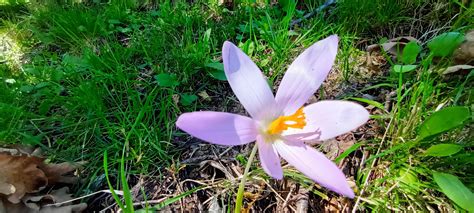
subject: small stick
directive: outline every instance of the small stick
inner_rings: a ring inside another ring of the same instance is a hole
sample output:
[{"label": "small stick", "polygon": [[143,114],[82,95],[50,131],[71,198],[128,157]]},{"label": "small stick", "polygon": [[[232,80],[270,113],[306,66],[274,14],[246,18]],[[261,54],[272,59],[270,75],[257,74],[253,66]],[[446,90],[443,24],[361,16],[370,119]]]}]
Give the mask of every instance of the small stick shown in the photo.
[{"label": "small stick", "polygon": [[304,20],[308,19],[325,9],[327,7],[336,2],[336,0],[326,0],[326,2],[322,5],[317,8],[309,13],[303,16],[303,17],[293,21],[290,24],[290,28],[292,28],[296,25],[303,21]]}]

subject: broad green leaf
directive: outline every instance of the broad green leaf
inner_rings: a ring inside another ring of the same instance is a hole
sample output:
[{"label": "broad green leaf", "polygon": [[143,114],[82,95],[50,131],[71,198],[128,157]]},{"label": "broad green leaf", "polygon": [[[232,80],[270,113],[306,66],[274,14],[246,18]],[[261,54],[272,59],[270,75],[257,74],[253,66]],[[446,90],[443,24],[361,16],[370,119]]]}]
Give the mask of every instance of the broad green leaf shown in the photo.
[{"label": "broad green leaf", "polygon": [[61,71],[57,70],[52,70],[51,73],[51,80],[54,80],[52,81],[58,82],[62,80],[64,75],[65,74]]},{"label": "broad green leaf", "polygon": [[405,64],[412,64],[416,62],[416,59],[418,55],[421,50],[421,47],[414,41],[410,41],[404,48],[401,57],[401,61]]},{"label": "broad green leaf", "polygon": [[34,76],[40,76],[41,74],[41,72],[36,68],[32,67],[28,67],[23,69],[24,71],[25,72],[33,75]]},{"label": "broad green leaf", "polygon": [[118,20],[114,19],[109,19],[108,22],[110,24],[120,24],[122,23]]},{"label": "broad green leaf", "polygon": [[474,205],[472,205],[474,200],[474,194],[460,181],[458,177],[450,174],[438,172],[433,172],[433,176],[434,180],[441,189],[442,192],[455,203],[462,208],[471,212],[474,212]]},{"label": "broad green leaf", "polygon": [[294,0],[278,0],[278,2],[285,12],[286,12],[290,9],[292,5],[296,5],[296,1]]},{"label": "broad green leaf", "polygon": [[213,69],[209,71],[209,73],[211,76],[212,77],[219,80],[226,81],[227,79],[225,75],[224,68],[223,64],[218,62],[213,62],[215,63],[208,63],[204,65],[207,67],[211,68]]},{"label": "broad green leaf", "polygon": [[417,187],[419,182],[417,175],[412,169],[405,167],[406,168],[401,168],[399,171],[399,175],[398,180],[405,184],[409,185],[413,187]]},{"label": "broad green leaf", "polygon": [[222,71],[215,70],[212,70],[208,72],[210,73],[208,74],[212,75],[210,76],[218,80],[224,81],[228,80],[227,79],[224,72]]},{"label": "broad green leaf", "polygon": [[212,62],[214,63],[209,63],[205,64],[205,67],[208,67],[216,70],[223,71],[224,71],[224,67],[222,63],[218,62]]},{"label": "broad green leaf", "polygon": [[25,86],[21,86],[20,89],[21,92],[25,92],[27,93],[32,92],[35,88],[34,86],[30,85],[23,85]]},{"label": "broad green leaf", "polygon": [[400,73],[400,72],[403,73],[409,72],[415,70],[417,67],[417,65],[394,65],[392,68],[393,72]]},{"label": "broad green leaf", "polygon": [[181,103],[186,106],[190,105],[195,101],[196,101],[198,97],[196,95],[190,94],[182,94],[181,97]]},{"label": "broad green leaf", "polygon": [[35,84],[35,89],[39,89],[50,86],[52,84],[49,82],[42,82],[38,83],[36,86]]},{"label": "broad green leaf", "polygon": [[463,125],[464,122],[470,118],[470,113],[469,108],[465,107],[457,106],[447,107],[438,111],[434,113],[428,118],[424,121],[420,128],[419,134],[419,138],[422,139],[442,133],[452,129],[459,126]]},{"label": "broad green leaf", "polygon": [[49,110],[50,110],[53,105],[52,101],[45,101],[47,100],[43,101],[38,107],[38,110],[39,114],[44,115],[46,115]]},{"label": "broad green leaf", "polygon": [[445,57],[451,55],[453,52],[465,39],[464,35],[458,32],[447,32],[449,33],[444,33],[437,36],[430,41],[429,41],[427,45],[435,57],[436,56]]},{"label": "broad green leaf", "polygon": [[204,34],[203,39],[204,41],[209,42],[212,30],[211,28],[210,28],[206,30]]},{"label": "broad green leaf", "polygon": [[427,149],[425,153],[428,156],[433,156],[440,157],[449,156],[454,154],[462,150],[463,147],[459,145],[455,144],[436,144]]},{"label": "broad green leaf", "polygon": [[155,78],[158,84],[159,85],[163,87],[169,87],[178,86],[179,84],[179,83],[176,78],[176,76],[167,74],[166,73],[163,73],[156,75]]},{"label": "broad green leaf", "polygon": [[255,49],[255,45],[253,41],[252,40],[248,40],[244,43],[240,42],[238,46],[241,50],[249,56],[251,56],[253,53]]}]

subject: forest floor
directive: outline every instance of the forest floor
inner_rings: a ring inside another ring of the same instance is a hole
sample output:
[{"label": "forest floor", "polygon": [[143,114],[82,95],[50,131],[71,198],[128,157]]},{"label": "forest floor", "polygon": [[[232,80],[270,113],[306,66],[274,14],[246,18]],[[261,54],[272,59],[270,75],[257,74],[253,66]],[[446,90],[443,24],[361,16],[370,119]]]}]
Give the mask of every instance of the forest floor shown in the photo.
[{"label": "forest floor", "polygon": [[[281,1],[268,4],[225,1],[163,2],[125,0],[121,1],[80,1],[60,4],[8,1],[0,1],[0,145],[0,165],[23,161],[28,163],[1,167],[0,174],[20,174],[16,170],[27,171],[25,165],[44,165],[33,156],[40,156],[53,168],[56,163],[66,162],[68,168],[53,171],[59,175],[69,172],[79,178],[79,182],[55,181],[45,172],[49,185],[26,193],[43,196],[41,202],[21,199],[24,203],[35,202],[38,208],[54,208],[45,203],[68,201],[63,199],[45,201],[44,195],[57,196],[56,190],[66,184],[73,195],[67,198],[86,196],[62,211],[84,210],[88,211],[115,210],[128,206],[126,212],[141,209],[181,212],[228,212],[233,209],[238,185],[251,150],[251,145],[229,147],[207,144],[177,129],[174,121],[184,112],[211,110],[247,114],[226,82],[220,51],[225,40],[232,41],[258,65],[275,91],[288,66],[310,44],[336,33],[340,38],[338,55],[334,67],[318,92],[311,98],[310,103],[325,99],[351,100],[361,104],[371,113],[371,119],[359,129],[314,146],[341,167],[356,195],[354,199],[345,198],[316,184],[283,161],[284,180],[274,180],[265,173],[257,161],[252,165],[244,196],[245,212],[340,212],[359,211],[448,212],[470,210],[474,186],[474,134],[472,130],[474,43],[473,3],[466,1],[391,1],[309,1],[305,3]],[[9,208],[12,197],[4,191],[0,181],[0,203]]]}]

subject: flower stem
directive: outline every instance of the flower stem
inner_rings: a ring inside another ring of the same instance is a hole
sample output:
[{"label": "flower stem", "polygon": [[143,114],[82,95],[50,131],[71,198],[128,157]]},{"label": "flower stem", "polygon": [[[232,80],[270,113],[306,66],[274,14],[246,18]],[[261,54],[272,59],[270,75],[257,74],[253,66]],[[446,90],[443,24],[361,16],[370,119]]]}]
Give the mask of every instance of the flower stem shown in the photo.
[{"label": "flower stem", "polygon": [[255,144],[248,159],[247,165],[246,165],[243,176],[239,185],[235,207],[234,213],[240,213],[241,211],[243,199],[243,195],[245,186],[246,179],[252,163],[256,153],[257,149],[257,145],[255,142]]}]

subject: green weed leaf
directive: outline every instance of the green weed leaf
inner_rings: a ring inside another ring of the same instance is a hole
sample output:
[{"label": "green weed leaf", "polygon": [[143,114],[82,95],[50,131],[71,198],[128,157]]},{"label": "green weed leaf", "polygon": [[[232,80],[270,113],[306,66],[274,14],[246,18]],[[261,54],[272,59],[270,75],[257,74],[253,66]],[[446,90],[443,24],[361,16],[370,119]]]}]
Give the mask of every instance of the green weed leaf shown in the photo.
[{"label": "green weed leaf", "polygon": [[393,72],[398,73],[404,73],[412,71],[416,69],[417,67],[417,65],[394,65],[392,68]]},{"label": "green weed leaf", "polygon": [[210,40],[212,29],[210,28],[206,30],[204,34],[203,39],[205,42],[209,42]]},{"label": "green weed leaf", "polygon": [[429,49],[430,49],[434,56],[446,57],[447,56],[451,55],[453,52],[465,39],[464,35],[458,32],[447,32],[449,33],[444,33],[437,36],[427,43]]},{"label": "green weed leaf", "polygon": [[471,204],[474,200],[474,194],[460,181],[458,177],[450,174],[438,172],[433,172],[433,176],[434,180],[441,189],[442,192],[455,203],[462,208],[467,210],[474,213],[474,205]]},{"label": "green weed leaf", "polygon": [[402,53],[401,58],[402,63],[407,64],[412,64],[416,62],[416,59],[421,50],[421,47],[414,41],[410,41],[404,48]]},{"label": "green weed leaf", "polygon": [[457,153],[462,150],[463,147],[459,145],[455,144],[436,144],[427,149],[425,154],[428,156],[432,156],[439,157],[449,156]]},{"label": "green weed leaf", "polygon": [[412,169],[408,168],[404,167],[406,168],[401,168],[399,171],[399,175],[398,180],[405,184],[410,186],[413,187],[417,187],[419,183],[419,180],[416,174]]},{"label": "green weed leaf", "polygon": [[470,110],[466,107],[454,106],[452,107],[448,107],[440,110],[434,113],[427,119],[423,123],[420,128],[419,134],[419,138],[422,139],[442,133],[452,129],[459,126],[463,125],[464,122],[470,118]]},{"label": "green weed leaf", "polygon": [[334,162],[338,163],[350,154],[358,149],[363,143],[356,143],[354,144],[346,150],[334,160],[336,161]]},{"label": "green weed leaf", "polygon": [[384,110],[384,105],[382,103],[372,100],[363,98],[351,97],[349,99],[364,103],[371,105],[380,109]]},{"label": "green weed leaf", "polygon": [[156,75],[155,78],[158,84],[159,85],[163,87],[172,87],[177,86],[179,85],[179,81],[178,83],[176,76],[167,74],[166,73],[163,73]]},{"label": "green weed leaf", "polygon": [[196,101],[198,97],[196,95],[190,94],[182,94],[181,97],[181,101],[182,105],[186,106],[190,105],[195,101]]},{"label": "green weed leaf", "polygon": [[225,75],[224,68],[223,64],[218,62],[214,62],[212,63],[208,63],[204,66],[212,69],[209,72],[210,76],[218,80],[226,81],[227,79]]}]

